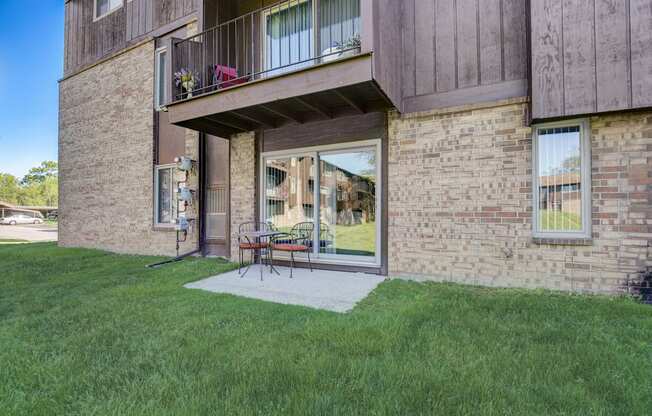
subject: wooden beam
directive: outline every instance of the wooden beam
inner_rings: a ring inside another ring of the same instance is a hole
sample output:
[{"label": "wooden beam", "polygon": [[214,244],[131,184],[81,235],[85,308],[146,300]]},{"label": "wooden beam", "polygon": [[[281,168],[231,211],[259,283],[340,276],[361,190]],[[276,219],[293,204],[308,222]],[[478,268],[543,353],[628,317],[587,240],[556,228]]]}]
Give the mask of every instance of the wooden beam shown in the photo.
[{"label": "wooden beam", "polygon": [[237,111],[233,110],[228,113],[243,120],[245,120],[267,128],[276,128],[277,126],[276,121],[269,118],[263,116],[257,115],[246,114],[241,111]]},{"label": "wooden beam", "polygon": [[340,98],[359,113],[361,114],[365,114],[366,113],[366,109],[359,103],[354,99],[352,98],[347,94],[337,89],[334,89],[333,92]]},{"label": "wooden beam", "polygon": [[249,124],[241,122],[237,120],[233,120],[233,118],[229,119],[224,116],[224,114],[219,114],[221,115],[206,116],[206,119],[210,120],[210,121],[218,123],[242,132],[251,131],[256,129],[256,127]]},{"label": "wooden beam", "polygon": [[224,125],[213,122],[206,121],[206,120],[195,119],[177,123],[177,125],[191,129],[197,131],[210,134],[214,136],[220,137],[226,139],[230,139],[231,135],[238,133],[238,132]]},{"label": "wooden beam", "polygon": [[309,101],[305,98],[299,97],[295,97],[295,101],[315,112],[319,113],[321,115],[326,118],[332,119],[333,116],[330,110],[318,103],[313,101]]},{"label": "wooden beam", "polygon": [[294,115],[289,112],[283,110],[279,110],[271,107],[270,106],[269,104],[264,105],[260,104],[259,107],[269,112],[289,121],[295,122],[299,124],[303,124],[303,120]]}]

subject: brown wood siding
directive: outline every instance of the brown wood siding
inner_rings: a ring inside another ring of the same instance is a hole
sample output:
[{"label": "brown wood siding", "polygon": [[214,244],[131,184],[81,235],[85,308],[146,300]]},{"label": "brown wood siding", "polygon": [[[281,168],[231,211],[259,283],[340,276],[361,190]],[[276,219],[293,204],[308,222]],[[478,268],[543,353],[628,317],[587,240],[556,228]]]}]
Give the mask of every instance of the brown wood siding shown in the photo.
[{"label": "brown wood siding", "polygon": [[[402,2],[402,88],[405,112],[428,110],[434,108],[527,95],[527,68],[528,64],[527,45],[527,0],[406,0]],[[504,84],[504,89],[497,86]]]},{"label": "brown wood siding", "polygon": [[125,26],[125,8],[123,7],[117,10],[101,19],[94,21],[94,8],[92,0],[73,0],[66,3],[65,8],[65,46],[64,73],[68,74],[74,69],[87,65],[96,61],[108,54],[124,47],[125,43],[125,31],[119,29]]},{"label": "brown wood siding", "polygon": [[268,152],[321,145],[343,143],[361,140],[378,139],[386,136],[386,120],[385,113],[377,112],[362,115],[338,118],[336,121],[330,120],[312,122],[301,125],[291,125],[275,129],[265,130],[261,133],[263,138],[263,151]]},{"label": "brown wood siding", "polygon": [[402,109],[401,50],[402,37],[401,26],[401,14],[402,10],[401,3],[395,0],[377,0],[374,4],[375,8],[374,15],[376,16],[373,29],[375,33],[375,41],[374,42],[377,53],[374,53],[374,59],[373,76],[379,86],[395,107]]},{"label": "brown wood siding", "polygon": [[169,164],[174,163],[175,158],[181,156],[185,155],[186,151],[185,144],[186,133],[185,129],[169,123],[168,114],[167,112],[157,112],[158,122],[157,158],[156,163],[159,164]]},{"label": "brown wood siding", "polygon": [[71,0],[65,3],[65,39],[64,76],[68,76],[78,70],[94,63],[111,54],[127,47],[131,43],[136,43],[147,35],[179,19],[190,15],[195,12],[202,0],[123,0],[123,6],[110,14],[94,22],[94,0]]},{"label": "brown wood siding", "polygon": [[646,107],[652,106],[652,0],[541,0],[531,2],[532,39],[532,85],[533,119],[541,119]]}]

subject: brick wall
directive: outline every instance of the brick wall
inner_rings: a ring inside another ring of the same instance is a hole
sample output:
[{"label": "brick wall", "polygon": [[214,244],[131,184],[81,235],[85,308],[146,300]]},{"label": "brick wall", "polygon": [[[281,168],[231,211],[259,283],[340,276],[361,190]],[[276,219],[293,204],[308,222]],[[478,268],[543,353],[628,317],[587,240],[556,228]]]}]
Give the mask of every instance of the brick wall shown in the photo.
[{"label": "brick wall", "polygon": [[[59,150],[60,172],[60,203],[59,245],[98,248],[121,253],[174,255],[175,249],[175,232],[153,230],[153,113],[154,42],[149,42],[65,80],[60,83]],[[197,150],[197,134],[190,131],[187,135],[187,150],[195,157]],[[181,252],[189,251],[197,246],[198,232],[192,232]]]},{"label": "brick wall", "polygon": [[412,278],[497,286],[536,287],[597,292],[618,290],[630,272],[637,271],[650,262],[648,245],[652,240],[652,113],[624,113],[591,117],[593,208],[593,238],[588,245],[538,244],[532,239],[531,156],[531,129],[526,126],[526,103],[521,100],[509,100],[489,106],[471,106],[407,115],[391,114],[389,124],[389,268],[392,275]]},{"label": "brick wall", "polygon": [[232,136],[230,142],[230,189],[231,205],[230,209],[231,251],[231,257],[232,261],[238,261],[238,244],[237,237],[239,224],[246,222],[255,220],[255,196],[256,182],[255,168],[256,164],[255,157],[255,133],[249,132]]}]

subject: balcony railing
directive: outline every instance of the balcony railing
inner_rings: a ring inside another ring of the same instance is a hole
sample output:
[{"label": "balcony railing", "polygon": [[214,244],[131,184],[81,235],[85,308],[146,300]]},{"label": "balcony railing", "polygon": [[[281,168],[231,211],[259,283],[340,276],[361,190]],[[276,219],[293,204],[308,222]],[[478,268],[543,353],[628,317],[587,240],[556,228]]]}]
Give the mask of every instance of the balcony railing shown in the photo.
[{"label": "balcony railing", "polygon": [[298,71],[320,63],[324,63],[360,53],[361,20],[360,15],[360,0],[286,0],[235,18],[194,36],[173,43],[172,66],[173,102],[289,72]]}]

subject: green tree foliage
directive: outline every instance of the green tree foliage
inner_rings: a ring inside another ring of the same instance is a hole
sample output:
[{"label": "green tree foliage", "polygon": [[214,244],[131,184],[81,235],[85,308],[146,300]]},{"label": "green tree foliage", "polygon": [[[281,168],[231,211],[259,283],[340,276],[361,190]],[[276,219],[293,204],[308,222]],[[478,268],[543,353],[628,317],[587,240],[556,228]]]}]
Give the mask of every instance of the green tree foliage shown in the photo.
[{"label": "green tree foliage", "polygon": [[18,203],[18,198],[20,191],[20,185],[18,180],[15,176],[8,174],[0,173],[0,201],[9,203],[14,204]]},{"label": "green tree foliage", "polygon": [[25,185],[36,183],[42,183],[48,178],[56,178],[58,175],[58,166],[57,162],[53,161],[43,161],[40,166],[36,167],[30,169],[27,175],[23,178],[22,183]]},{"label": "green tree foliage", "polygon": [[58,202],[58,167],[57,162],[51,161],[43,161],[40,166],[31,168],[26,176],[20,180],[9,174],[0,173],[0,201],[23,206],[57,206]]}]

